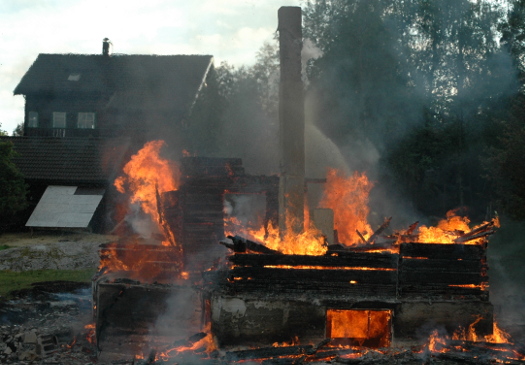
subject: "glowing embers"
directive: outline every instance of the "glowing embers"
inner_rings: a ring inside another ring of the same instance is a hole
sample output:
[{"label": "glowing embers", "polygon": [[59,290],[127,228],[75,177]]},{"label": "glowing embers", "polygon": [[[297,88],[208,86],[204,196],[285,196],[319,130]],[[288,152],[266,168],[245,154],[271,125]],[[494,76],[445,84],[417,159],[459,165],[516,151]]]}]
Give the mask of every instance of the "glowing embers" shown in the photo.
[{"label": "glowing embers", "polygon": [[331,338],[333,343],[344,345],[354,345],[378,348],[386,347],[390,346],[392,337],[391,324],[392,310],[371,310],[367,309],[355,310],[350,310],[328,309],[326,315],[327,315],[326,334],[327,338]]}]

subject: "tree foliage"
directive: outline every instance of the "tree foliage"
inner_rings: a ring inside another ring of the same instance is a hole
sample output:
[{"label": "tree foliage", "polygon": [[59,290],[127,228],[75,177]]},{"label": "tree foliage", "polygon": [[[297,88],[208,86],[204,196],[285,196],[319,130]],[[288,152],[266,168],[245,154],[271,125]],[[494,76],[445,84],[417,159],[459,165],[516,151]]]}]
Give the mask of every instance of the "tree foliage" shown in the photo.
[{"label": "tree foliage", "polygon": [[1,129],[2,125],[0,122],[0,136],[7,136],[7,132],[6,131]]},{"label": "tree foliage", "polygon": [[27,204],[26,198],[27,188],[23,176],[12,161],[14,154],[12,143],[8,142],[0,142],[0,216],[5,217],[13,214],[25,208]]},{"label": "tree foliage", "polygon": [[509,103],[519,91],[521,81],[518,75],[523,64],[524,0],[516,0],[510,13],[506,14],[501,2],[460,0],[308,0],[305,5],[305,34],[323,50],[325,56],[315,61],[309,71],[312,83],[310,90],[319,104],[316,119],[320,128],[342,148],[362,140],[371,141],[383,157],[380,168],[393,184],[406,192],[416,208],[428,214],[442,214],[443,209],[448,209],[467,204],[481,212],[489,204],[492,194],[486,182],[482,156],[499,141],[498,121],[506,114]]}]

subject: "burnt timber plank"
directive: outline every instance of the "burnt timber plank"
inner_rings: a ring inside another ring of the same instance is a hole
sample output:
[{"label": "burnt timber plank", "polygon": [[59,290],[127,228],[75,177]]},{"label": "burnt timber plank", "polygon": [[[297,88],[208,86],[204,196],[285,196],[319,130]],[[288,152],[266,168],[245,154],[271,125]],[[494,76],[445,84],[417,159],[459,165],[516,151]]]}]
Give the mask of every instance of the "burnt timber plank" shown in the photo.
[{"label": "burnt timber plank", "polygon": [[399,272],[399,285],[414,284],[432,284],[455,285],[466,285],[468,284],[479,285],[484,281],[482,276],[478,273],[452,272],[432,272],[420,270],[421,271],[409,271],[411,272],[403,271]]},{"label": "burnt timber plank", "polygon": [[400,257],[424,257],[436,259],[449,259],[478,260],[485,258],[486,250],[485,245],[475,245],[453,244],[438,244],[416,243],[404,243],[400,245]]},{"label": "burnt timber plank", "polygon": [[400,271],[408,271],[445,272],[452,272],[479,273],[487,267],[479,260],[461,260],[453,259],[455,260],[433,259],[412,259],[402,258],[400,261]]},{"label": "burnt timber plank", "polygon": [[443,286],[434,286],[429,285],[425,286],[401,286],[399,289],[399,294],[401,298],[422,298],[431,297],[439,299],[471,300],[471,299],[484,301],[488,301],[489,297],[489,292],[480,288],[467,288]]},{"label": "burnt timber plank", "polygon": [[239,267],[230,270],[230,277],[252,278],[252,281],[261,280],[265,281],[272,280],[278,280],[294,282],[310,281],[327,282],[339,282],[362,281],[368,283],[395,283],[397,278],[396,271],[374,270],[330,270],[308,269],[290,269],[268,268],[259,268],[253,267],[251,268]]},{"label": "burnt timber plank", "polygon": [[376,297],[382,297],[395,298],[396,294],[396,285],[372,284],[351,284],[347,282],[327,283],[318,281],[304,282],[274,281],[259,281],[245,280],[222,286],[224,292],[238,295],[239,292],[246,293],[250,293],[260,295],[261,292],[267,292],[273,294],[296,294],[298,295],[309,294],[318,299],[322,295],[332,299],[336,296],[339,298],[342,296],[348,296],[365,298]]},{"label": "burnt timber plank", "polygon": [[356,267],[379,268],[396,268],[397,264],[397,255],[389,254],[356,253],[355,255],[335,256],[287,255],[273,255],[251,254],[237,254],[229,257],[229,260],[236,265],[243,266],[261,267],[267,265],[314,266],[337,267]]}]

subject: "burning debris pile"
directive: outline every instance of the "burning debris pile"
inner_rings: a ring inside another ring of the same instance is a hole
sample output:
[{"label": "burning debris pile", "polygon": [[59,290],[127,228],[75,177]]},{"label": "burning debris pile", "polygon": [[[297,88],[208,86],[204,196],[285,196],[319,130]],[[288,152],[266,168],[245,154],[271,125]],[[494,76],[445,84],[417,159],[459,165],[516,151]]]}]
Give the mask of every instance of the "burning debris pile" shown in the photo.
[{"label": "burning debris pile", "polygon": [[[334,218],[332,244],[307,213],[304,232],[297,234],[290,229],[282,235],[277,228],[277,178],[245,175],[238,159],[182,158],[178,175],[182,178],[177,190],[163,191],[153,182],[153,215],[160,222],[152,236],[125,235],[118,243],[101,245],[101,267],[93,286],[97,349],[100,361],[121,361],[131,356],[136,363],[231,362],[248,360],[264,363],[338,362],[343,363],[387,363],[394,358],[400,361],[458,361],[465,358],[510,361],[523,360],[522,350],[510,344],[507,337],[491,337],[500,332],[493,324],[493,309],[489,300],[486,252],[489,237],[499,225],[497,217],[471,229],[467,218],[450,213],[435,227],[413,225],[402,231],[390,231],[390,217],[374,231],[366,221],[368,196],[371,186],[364,173],[346,177],[332,169],[327,175],[326,187],[338,186],[340,199],[323,199],[322,208],[340,212],[344,219]],[[265,203],[257,223],[244,222],[233,207],[223,212],[224,200],[242,196],[264,196]],[[455,337],[426,341],[436,327],[447,333],[456,333]],[[176,240],[166,242],[166,228]],[[224,262],[224,246],[232,252]],[[359,201],[354,206],[344,201]],[[352,241],[342,243],[342,236]]]},{"label": "burning debris pile", "polygon": [[83,283],[53,281],[34,284],[31,288],[22,290],[12,293],[13,298],[0,304],[0,317],[2,324],[0,328],[0,364],[32,364],[36,363],[51,364],[87,364],[96,363],[96,352],[90,334],[92,330],[84,327],[89,318],[91,302],[90,297],[90,287]]},{"label": "burning debris pile", "polygon": [[[489,237],[499,225],[498,217],[471,228],[468,219],[451,212],[435,227],[419,226],[418,222],[401,231],[391,231],[390,224],[395,218],[388,218],[374,231],[368,221],[368,196],[373,186],[363,172],[348,176],[337,170],[328,170],[324,196],[315,209],[306,208],[304,138],[304,104],[301,80],[301,12],[299,8],[280,8],[279,13],[281,56],[280,117],[282,171],[279,176],[250,176],[245,173],[240,159],[185,157],[176,165],[158,157],[162,141],[149,142],[124,169],[127,176],[117,179],[116,186],[122,193],[133,187],[131,200],[138,208],[118,225],[127,233],[119,242],[101,247],[101,269],[94,283],[94,317],[99,358],[107,360],[133,357],[133,363],[221,363],[244,362],[295,364],[311,362],[362,363],[420,363],[470,361],[477,363],[499,361],[508,363],[525,360],[521,349],[512,350],[508,338],[496,338],[499,332],[493,318],[493,307],[489,300],[486,252]],[[241,201],[256,201],[261,204],[255,218],[241,209]],[[457,336],[436,340],[435,329]]]}]

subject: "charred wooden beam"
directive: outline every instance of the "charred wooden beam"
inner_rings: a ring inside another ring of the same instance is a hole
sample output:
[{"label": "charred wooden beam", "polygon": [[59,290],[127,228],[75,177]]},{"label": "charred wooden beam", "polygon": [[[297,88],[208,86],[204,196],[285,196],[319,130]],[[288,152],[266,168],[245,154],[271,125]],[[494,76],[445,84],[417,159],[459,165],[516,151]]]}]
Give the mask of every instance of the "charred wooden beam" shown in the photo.
[{"label": "charred wooden beam", "polygon": [[267,268],[255,268],[237,267],[230,271],[231,277],[250,278],[251,282],[259,280],[266,281],[272,280],[286,282],[316,282],[320,283],[327,282],[343,282],[348,283],[352,281],[361,282],[382,284],[391,283],[395,283],[397,278],[396,271],[372,270],[339,270],[295,269]]},{"label": "charred wooden beam", "polygon": [[225,356],[225,360],[230,361],[237,361],[248,360],[263,359],[274,358],[284,356],[294,356],[301,355],[305,354],[314,347],[311,345],[305,345],[303,346],[294,346],[272,347],[263,347],[255,349],[246,350],[232,351],[226,352]]},{"label": "charred wooden beam", "polygon": [[219,243],[223,245],[237,253],[243,253],[249,251],[264,254],[280,255],[282,254],[278,251],[270,249],[265,246],[261,244],[244,238],[239,236],[227,236],[232,241],[231,245],[228,241],[219,241]]},{"label": "charred wooden beam", "polygon": [[358,298],[362,299],[369,298],[396,298],[396,286],[393,284],[353,284],[346,282],[325,283],[320,281],[304,282],[276,281],[255,281],[247,279],[243,281],[236,281],[227,285],[222,286],[223,293],[237,296],[240,291],[247,294],[249,293],[259,295],[267,292],[277,296],[286,295],[298,296],[310,295],[312,299],[318,300],[321,296],[332,300],[338,292],[340,298]]},{"label": "charred wooden beam", "polygon": [[419,221],[417,221],[415,222],[409,226],[410,227],[406,230],[405,234],[408,235],[412,235],[417,227],[419,223]]},{"label": "charred wooden beam", "polygon": [[239,266],[250,266],[255,267],[287,265],[288,266],[313,266],[336,267],[353,267],[376,268],[396,268],[398,255],[386,253],[362,253],[360,252],[354,253],[350,253],[332,256],[290,255],[266,255],[252,254],[234,255],[229,257],[229,261]]},{"label": "charred wooden beam", "polygon": [[402,243],[400,246],[400,257],[411,257],[418,258],[425,257],[427,258],[457,260],[457,259],[466,260],[481,260],[485,258],[486,252],[486,245],[444,244],[415,243]]},{"label": "charred wooden beam", "polygon": [[479,274],[486,269],[486,265],[480,260],[465,260],[425,259],[421,259],[401,258],[400,263],[400,270],[404,270],[412,272],[434,272],[438,273],[443,272],[449,272]]},{"label": "charred wooden beam", "polygon": [[412,272],[403,271],[399,273],[399,281],[400,285],[409,284],[415,284],[430,285],[434,284],[451,285],[480,285],[483,281],[482,276],[478,273],[444,272],[431,272],[420,270],[422,271],[410,271]]},{"label": "charred wooden beam", "polygon": [[356,232],[361,240],[362,240],[362,242],[366,244],[367,242],[367,241],[363,235],[360,231],[356,229]]},{"label": "charred wooden beam", "polygon": [[389,226],[392,219],[392,217],[388,217],[390,218],[385,218],[384,222],[381,225],[369,238],[366,242],[368,244],[373,244],[379,235]]},{"label": "charred wooden beam", "polygon": [[494,233],[497,227],[499,227],[499,222],[496,218],[485,224],[462,235],[454,240],[454,242],[459,243],[463,243],[472,240],[488,236]]}]

